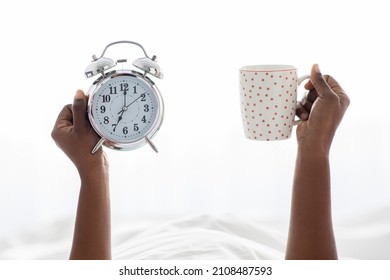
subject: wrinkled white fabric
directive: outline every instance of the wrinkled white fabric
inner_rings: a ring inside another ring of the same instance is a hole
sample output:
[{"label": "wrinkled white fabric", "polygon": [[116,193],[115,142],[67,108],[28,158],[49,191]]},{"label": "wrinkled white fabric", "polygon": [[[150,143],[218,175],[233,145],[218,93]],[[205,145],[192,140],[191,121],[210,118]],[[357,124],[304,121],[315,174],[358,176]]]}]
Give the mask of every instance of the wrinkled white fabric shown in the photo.
[{"label": "wrinkled white fabric", "polygon": [[197,259],[282,259],[284,256],[284,245],[285,237],[278,232],[270,228],[249,222],[232,215],[216,216],[203,215],[189,218],[170,221],[151,228],[129,238],[126,233],[122,235],[117,236],[117,242],[122,245],[114,246],[114,256],[119,259],[180,259],[184,260]]},{"label": "wrinkled white fabric", "polygon": [[[131,259],[136,260],[149,259],[153,260],[166,259],[181,259],[185,260],[196,259],[208,260],[239,259],[283,259],[287,240],[287,222],[272,223],[261,221],[254,221],[234,215],[201,215],[161,221],[146,219],[127,219],[113,222],[112,229],[113,259]],[[345,259],[390,259],[390,209],[383,209],[342,223],[335,222],[335,233],[339,257]],[[73,232],[74,218],[26,230],[22,233],[11,236],[0,237],[0,259],[68,259],[70,250]]]},{"label": "wrinkled white fabric", "polygon": [[[150,259],[154,260],[161,259],[181,259],[185,260],[196,259],[282,259],[284,255],[285,235],[269,226],[254,223],[233,215],[200,215],[165,221],[124,219],[119,223],[113,223],[112,230],[112,250],[114,259],[131,259],[135,260]],[[0,259],[67,259],[70,251],[73,232],[73,218],[25,232],[21,234],[0,239]]]}]

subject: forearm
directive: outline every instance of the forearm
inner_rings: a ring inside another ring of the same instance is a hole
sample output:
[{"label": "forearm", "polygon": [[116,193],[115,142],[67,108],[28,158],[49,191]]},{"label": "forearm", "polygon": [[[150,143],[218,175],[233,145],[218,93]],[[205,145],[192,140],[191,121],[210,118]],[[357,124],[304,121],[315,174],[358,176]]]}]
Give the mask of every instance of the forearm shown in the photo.
[{"label": "forearm", "polygon": [[80,172],[81,186],[75,226],[73,241],[70,259],[111,259],[111,233],[110,210],[109,179],[108,168],[102,165],[94,168],[84,175]]},{"label": "forearm", "polygon": [[316,152],[300,149],[298,153],[293,185],[292,202],[289,235],[286,253],[286,259],[337,259],[337,253],[332,224],[331,205],[330,170],[328,152]]}]

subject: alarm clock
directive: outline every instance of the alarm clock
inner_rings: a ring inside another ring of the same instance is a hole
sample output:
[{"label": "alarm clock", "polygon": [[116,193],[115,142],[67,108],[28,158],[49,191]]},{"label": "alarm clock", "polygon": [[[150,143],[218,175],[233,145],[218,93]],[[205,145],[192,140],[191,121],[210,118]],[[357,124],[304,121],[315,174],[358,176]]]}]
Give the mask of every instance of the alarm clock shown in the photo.
[{"label": "alarm clock", "polygon": [[[163,78],[163,74],[159,66],[156,62],[156,56],[149,57],[141,44],[130,41],[116,41],[106,46],[101,56],[97,57],[93,54],[93,61],[89,64],[85,70],[85,74],[86,78],[98,76],[89,89],[87,93],[89,97],[88,104],[88,117],[92,127],[101,138],[90,153],[94,154],[102,145],[117,150],[132,150],[147,144],[156,152],[159,152],[151,140],[159,129],[163,120],[164,106],[160,91],[150,77]],[[141,48],[145,56],[134,60],[132,65],[136,67],[138,71],[133,70],[115,69],[114,67],[121,63],[127,62],[127,59],[114,60],[104,56],[107,49],[116,44],[131,44]]]}]

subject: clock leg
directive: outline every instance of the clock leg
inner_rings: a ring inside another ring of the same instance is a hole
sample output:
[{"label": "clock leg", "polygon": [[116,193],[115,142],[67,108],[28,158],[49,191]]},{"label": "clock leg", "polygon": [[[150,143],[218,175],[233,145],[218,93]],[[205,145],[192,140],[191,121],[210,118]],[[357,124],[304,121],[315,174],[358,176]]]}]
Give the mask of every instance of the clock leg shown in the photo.
[{"label": "clock leg", "polygon": [[148,137],[145,137],[145,139],[146,141],[155,152],[158,153],[158,149],[156,147]]},{"label": "clock leg", "polygon": [[91,154],[93,154],[101,147],[105,140],[104,138],[101,138],[98,142],[94,147],[91,152]]}]

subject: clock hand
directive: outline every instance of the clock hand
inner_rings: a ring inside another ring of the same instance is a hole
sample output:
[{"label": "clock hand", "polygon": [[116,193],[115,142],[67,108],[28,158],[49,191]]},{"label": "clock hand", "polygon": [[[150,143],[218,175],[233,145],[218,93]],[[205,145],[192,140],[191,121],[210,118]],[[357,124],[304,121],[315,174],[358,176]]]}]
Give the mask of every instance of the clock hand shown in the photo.
[{"label": "clock hand", "polygon": [[126,109],[131,105],[136,102],[136,101],[142,97],[144,97],[144,94],[146,93],[141,94],[138,98],[137,98],[129,104],[126,106],[125,105]]},{"label": "clock hand", "polygon": [[118,117],[118,119],[117,123],[112,125],[114,127],[113,131],[115,132],[117,126],[122,119],[122,117],[125,111],[121,112],[123,113]]},{"label": "clock hand", "polygon": [[145,93],[142,94],[134,100],[129,104],[128,105],[123,107],[121,111],[118,112],[118,114],[122,114],[123,116],[123,112],[127,110],[129,106],[136,102],[136,101],[142,97],[146,96],[145,95]]},{"label": "clock hand", "polygon": [[126,102],[127,104],[126,99],[127,92],[125,89],[123,95],[124,93],[124,105],[122,106],[126,106]]}]

